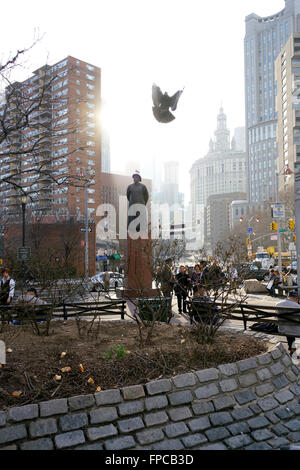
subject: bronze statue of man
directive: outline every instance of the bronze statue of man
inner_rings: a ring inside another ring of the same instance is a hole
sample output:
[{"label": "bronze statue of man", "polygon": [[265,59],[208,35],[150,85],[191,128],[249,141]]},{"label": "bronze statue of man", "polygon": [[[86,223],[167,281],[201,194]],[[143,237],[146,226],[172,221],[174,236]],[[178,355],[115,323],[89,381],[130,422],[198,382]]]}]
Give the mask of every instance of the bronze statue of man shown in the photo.
[{"label": "bronze statue of man", "polygon": [[[129,204],[129,209],[132,205],[138,204],[146,206],[149,199],[149,194],[146,186],[142,183],[142,179],[139,172],[135,171],[132,176],[134,182],[128,186],[127,191],[127,197]],[[139,216],[143,216],[138,210],[135,215],[128,215],[128,225]],[[135,231],[140,232],[140,224],[138,224]]]}]

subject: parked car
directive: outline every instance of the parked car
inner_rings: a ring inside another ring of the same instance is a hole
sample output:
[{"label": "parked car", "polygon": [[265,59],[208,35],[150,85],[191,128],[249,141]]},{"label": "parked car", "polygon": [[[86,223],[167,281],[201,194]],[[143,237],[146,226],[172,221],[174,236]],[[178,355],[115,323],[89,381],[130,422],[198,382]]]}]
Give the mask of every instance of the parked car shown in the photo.
[{"label": "parked car", "polygon": [[256,265],[254,264],[250,264],[252,265],[243,265],[238,267],[238,273],[241,278],[245,280],[252,279],[256,279],[259,281],[267,281],[269,277],[269,270],[260,268]]},{"label": "parked car", "polygon": [[[104,272],[102,272],[90,278],[91,289],[89,290],[95,291],[104,290],[104,285],[103,278]],[[109,272],[110,276],[110,289],[114,289],[118,287],[123,287],[124,275],[117,272]]]}]

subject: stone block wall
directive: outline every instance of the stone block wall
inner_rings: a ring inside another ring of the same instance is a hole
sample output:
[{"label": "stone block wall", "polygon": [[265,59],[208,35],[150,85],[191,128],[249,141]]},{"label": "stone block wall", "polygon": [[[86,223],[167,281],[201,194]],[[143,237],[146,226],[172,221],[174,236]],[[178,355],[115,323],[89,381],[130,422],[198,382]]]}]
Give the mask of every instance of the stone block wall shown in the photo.
[{"label": "stone block wall", "polygon": [[[187,450],[192,449],[209,450],[242,449],[265,450],[278,449],[282,446],[300,442],[300,370],[294,364],[282,345],[278,343],[268,352],[260,356],[206,370],[181,375],[168,379],[163,379],[136,386],[103,391],[99,393],[49,401],[12,408],[6,411],[0,411],[0,450],[41,450],[64,449],[93,450]],[[261,338],[270,341],[270,336],[260,334]]]}]

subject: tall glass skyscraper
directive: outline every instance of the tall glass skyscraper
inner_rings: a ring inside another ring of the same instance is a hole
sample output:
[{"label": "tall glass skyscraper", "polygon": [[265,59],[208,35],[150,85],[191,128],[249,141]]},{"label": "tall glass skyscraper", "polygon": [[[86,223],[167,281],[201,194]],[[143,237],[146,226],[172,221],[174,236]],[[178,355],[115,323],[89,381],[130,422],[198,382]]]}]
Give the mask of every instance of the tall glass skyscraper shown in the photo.
[{"label": "tall glass skyscraper", "polygon": [[246,33],[244,45],[245,69],[246,146],[248,158],[248,198],[251,203],[273,200],[275,196],[275,182],[277,166],[277,150],[276,137],[277,123],[276,100],[275,61],[278,55],[292,33],[300,31],[300,0],[285,0],[285,8],[278,13],[267,17],[261,17],[255,14],[251,14],[246,17]]}]

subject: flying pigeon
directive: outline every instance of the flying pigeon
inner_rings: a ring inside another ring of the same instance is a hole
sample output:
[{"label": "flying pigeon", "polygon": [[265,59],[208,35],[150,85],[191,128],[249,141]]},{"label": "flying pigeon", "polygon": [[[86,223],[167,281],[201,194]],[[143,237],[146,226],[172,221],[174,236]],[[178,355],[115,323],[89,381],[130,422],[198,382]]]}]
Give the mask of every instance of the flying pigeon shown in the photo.
[{"label": "flying pigeon", "polygon": [[176,92],[171,98],[165,91],[164,95],[156,84],[153,84],[152,89],[152,97],[154,106],[152,108],[154,116],[158,122],[164,123],[168,123],[174,120],[175,116],[170,112],[169,107],[173,111],[175,111],[180,97],[183,92],[183,90]]}]

